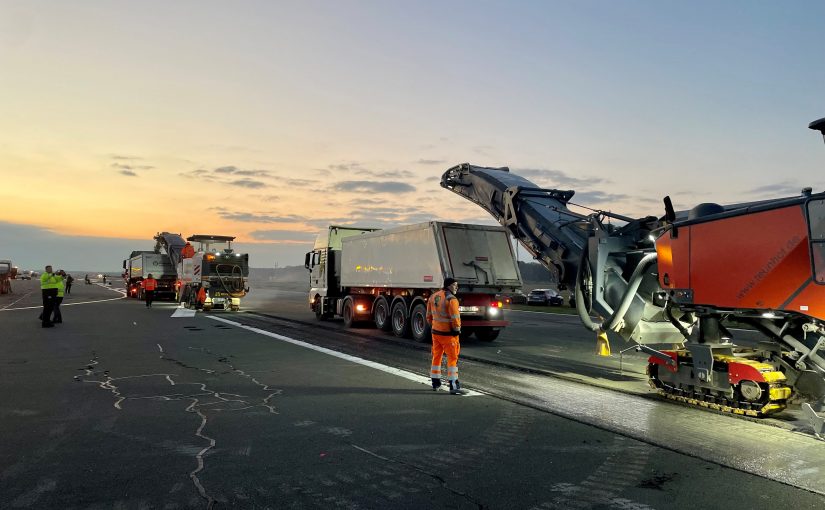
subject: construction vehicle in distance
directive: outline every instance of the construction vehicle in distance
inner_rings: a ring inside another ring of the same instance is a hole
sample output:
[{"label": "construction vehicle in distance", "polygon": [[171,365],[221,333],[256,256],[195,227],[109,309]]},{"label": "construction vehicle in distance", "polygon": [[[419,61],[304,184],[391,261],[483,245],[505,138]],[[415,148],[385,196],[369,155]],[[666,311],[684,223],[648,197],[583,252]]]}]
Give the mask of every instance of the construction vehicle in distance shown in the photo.
[{"label": "construction vehicle in distance", "polygon": [[176,286],[177,274],[175,268],[167,254],[150,251],[133,251],[128,259],[123,261],[124,277],[126,286],[127,296],[142,300],[146,298],[141,283],[150,273],[157,282],[155,294],[155,299],[174,299],[176,294]]},{"label": "construction vehicle in distance", "polygon": [[[231,245],[236,237],[212,235],[193,235],[184,240],[181,235],[167,232],[160,232],[154,238],[156,242],[155,252],[166,252],[176,270],[176,300],[188,307],[196,307],[197,291],[202,287],[206,289],[206,299],[203,305],[205,310],[215,309],[240,310],[241,299],[248,293],[247,280],[249,273],[248,254],[235,253]],[[190,243],[198,243],[197,249]],[[226,246],[220,249],[213,245]]]},{"label": "construction vehicle in distance", "polygon": [[431,294],[440,289],[446,276],[454,278],[459,282],[458,296],[462,323],[462,337],[474,335],[482,341],[493,341],[508,323],[503,317],[502,304],[496,297],[496,293],[513,292],[522,286],[520,274],[506,230],[496,226],[471,225],[431,221],[419,224],[384,230],[338,226],[331,226],[319,234],[313,250],[306,254],[305,266],[310,272],[309,305],[319,319],[342,316],[346,327],[373,322],[379,329],[422,342],[429,341],[430,330],[426,318],[426,303]]},{"label": "construction vehicle in distance", "polygon": [[0,294],[7,294],[12,292],[11,280],[15,279],[17,271],[17,267],[14,266],[10,260],[0,260]]},{"label": "construction vehicle in distance", "polygon": [[[664,197],[664,215],[632,218],[604,211],[579,214],[568,209],[575,191],[541,188],[504,168],[486,168],[463,163],[444,172],[440,185],[483,207],[540,262],[558,274],[560,282],[573,286],[578,314],[587,329],[636,343],[637,350],[648,354],[649,383],[663,396],[680,402],[735,414],[759,417],[783,411],[791,400],[799,401],[817,437],[825,438],[825,418],[822,414],[825,390],[825,193],[814,193],[807,187],[797,196],[730,205],[702,203],[687,211],[675,211],[669,197]],[[757,345],[744,345],[725,326],[724,320],[749,326],[765,336]],[[825,118],[808,126],[825,134]]]}]

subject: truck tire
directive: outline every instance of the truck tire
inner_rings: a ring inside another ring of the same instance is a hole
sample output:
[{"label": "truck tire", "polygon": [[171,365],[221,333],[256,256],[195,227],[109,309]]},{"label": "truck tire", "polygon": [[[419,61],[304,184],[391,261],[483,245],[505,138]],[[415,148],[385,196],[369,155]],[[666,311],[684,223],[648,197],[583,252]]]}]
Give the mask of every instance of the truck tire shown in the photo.
[{"label": "truck tire", "polygon": [[463,328],[462,331],[459,336],[462,342],[470,339],[474,333],[475,332],[473,328]]},{"label": "truck tire", "polygon": [[323,303],[321,297],[316,297],[313,309],[317,320],[321,321],[326,319],[326,315],[322,311]]},{"label": "truck tire", "polygon": [[412,309],[409,322],[412,337],[416,342],[423,343],[427,342],[431,340],[430,331],[430,327],[426,320],[426,304],[418,302]]},{"label": "truck tire", "polygon": [[475,334],[478,339],[482,341],[490,342],[495,340],[500,334],[500,330],[489,327],[480,327],[475,329]]},{"label": "truck tire", "polygon": [[345,299],[342,308],[342,314],[345,328],[351,328],[357,323],[354,319],[354,312],[353,301],[350,299]]},{"label": "truck tire", "polygon": [[407,308],[406,304],[403,300],[399,300],[392,306],[391,321],[392,330],[396,337],[405,338],[409,337],[410,329],[409,321],[407,315]]},{"label": "truck tire", "polygon": [[392,321],[390,318],[390,305],[384,296],[380,296],[375,302],[372,308],[372,317],[375,322],[375,327],[383,331],[390,331],[392,328]]}]

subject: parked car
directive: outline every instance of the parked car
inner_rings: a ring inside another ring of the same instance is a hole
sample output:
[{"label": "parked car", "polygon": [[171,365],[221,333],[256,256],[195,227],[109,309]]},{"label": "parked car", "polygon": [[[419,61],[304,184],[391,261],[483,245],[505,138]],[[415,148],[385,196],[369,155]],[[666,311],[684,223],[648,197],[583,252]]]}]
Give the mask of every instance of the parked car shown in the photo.
[{"label": "parked car", "polygon": [[502,295],[506,303],[511,304],[527,304],[527,296],[520,290],[516,290],[515,292],[511,293],[504,294]]},{"label": "parked car", "polygon": [[30,271],[24,271],[20,273],[18,273],[17,278],[21,280],[31,280],[32,276]]},{"label": "parked car", "polygon": [[564,301],[561,295],[556,291],[552,289],[535,289],[528,294],[527,299],[527,305],[562,306]]}]

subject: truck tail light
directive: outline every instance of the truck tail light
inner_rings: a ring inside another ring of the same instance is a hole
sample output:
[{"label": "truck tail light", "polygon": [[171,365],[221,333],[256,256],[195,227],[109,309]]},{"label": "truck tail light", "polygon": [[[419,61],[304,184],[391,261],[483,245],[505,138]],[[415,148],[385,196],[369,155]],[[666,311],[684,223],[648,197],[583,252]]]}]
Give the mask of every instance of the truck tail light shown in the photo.
[{"label": "truck tail light", "polygon": [[358,312],[362,312],[366,311],[366,306],[363,304],[358,304],[355,306],[355,310]]}]

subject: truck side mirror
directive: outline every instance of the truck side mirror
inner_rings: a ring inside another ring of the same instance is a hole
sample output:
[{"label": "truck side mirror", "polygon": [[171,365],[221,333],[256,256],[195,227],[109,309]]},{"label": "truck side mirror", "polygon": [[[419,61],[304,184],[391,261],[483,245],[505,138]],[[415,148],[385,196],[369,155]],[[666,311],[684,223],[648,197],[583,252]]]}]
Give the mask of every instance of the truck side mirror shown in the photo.
[{"label": "truck side mirror", "polygon": [[311,269],[310,263],[310,259],[312,254],[312,252],[308,252],[305,256],[305,268],[309,270],[310,269]]}]

